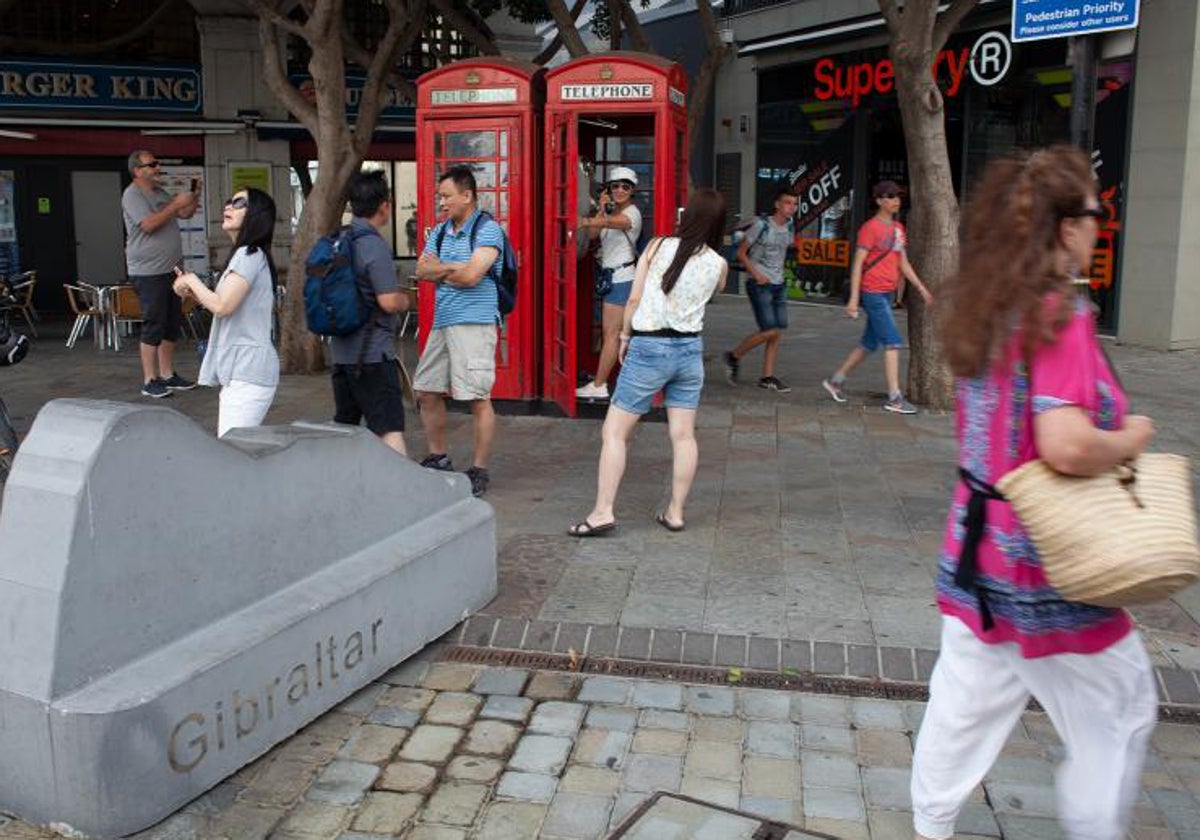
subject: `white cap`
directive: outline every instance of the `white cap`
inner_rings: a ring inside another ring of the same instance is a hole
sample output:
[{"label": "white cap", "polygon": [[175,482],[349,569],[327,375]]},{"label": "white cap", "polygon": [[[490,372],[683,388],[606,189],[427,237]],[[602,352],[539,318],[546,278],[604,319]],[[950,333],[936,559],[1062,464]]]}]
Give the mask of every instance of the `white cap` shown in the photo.
[{"label": "white cap", "polygon": [[629,167],[618,166],[613,168],[609,171],[608,182],[621,181],[628,181],[636,186],[638,183],[637,173]]}]

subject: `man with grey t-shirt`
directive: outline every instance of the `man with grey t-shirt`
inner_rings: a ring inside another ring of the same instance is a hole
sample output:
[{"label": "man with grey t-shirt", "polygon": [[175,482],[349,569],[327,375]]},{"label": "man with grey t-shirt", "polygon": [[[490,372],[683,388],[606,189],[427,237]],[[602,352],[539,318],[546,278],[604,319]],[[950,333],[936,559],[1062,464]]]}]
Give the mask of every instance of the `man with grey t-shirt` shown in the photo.
[{"label": "man with grey t-shirt", "polygon": [[774,371],[781,331],[787,328],[787,304],[783,270],[788,249],[794,246],[793,218],[798,208],[798,197],[789,187],[777,190],[774,199],[774,211],[771,216],[757,219],[749,228],[738,249],[738,257],[749,277],[746,283],[746,291],[759,329],[748,336],[734,349],[724,354],[726,374],[731,385],[737,382],[741,358],[758,345],[765,344],[762,376],[758,383],[759,387],[782,393],[792,390],[774,375]]},{"label": "man with grey t-shirt", "polygon": [[391,191],[383,171],[358,172],[352,179],[348,193],[352,213],[353,261],[355,273],[365,285],[369,283],[375,305],[370,321],[352,335],[331,338],[330,357],[333,366],[332,381],[335,405],[334,422],[356,425],[363,423],[386,444],[403,455],[407,454],[404,438],[405,418],[395,347],[396,313],[408,309],[408,298],[399,286],[391,247],[377,231],[389,224],[392,217]]},{"label": "man with grey t-shirt", "polygon": [[129,155],[128,168],[134,180],[122,194],[122,209],[126,232],[126,261],[128,277],[137,292],[142,309],[143,322],[140,340],[140,354],[143,373],[142,395],[155,398],[168,397],[174,391],[192,389],[196,383],[179,375],[174,369],[173,356],[175,343],[181,335],[182,317],[181,301],[174,293],[175,268],[182,264],[182,237],[176,220],[191,218],[197,209],[200,196],[198,179],[191,190],[172,196],[161,187],[160,164],[152,152],[138,149]]}]

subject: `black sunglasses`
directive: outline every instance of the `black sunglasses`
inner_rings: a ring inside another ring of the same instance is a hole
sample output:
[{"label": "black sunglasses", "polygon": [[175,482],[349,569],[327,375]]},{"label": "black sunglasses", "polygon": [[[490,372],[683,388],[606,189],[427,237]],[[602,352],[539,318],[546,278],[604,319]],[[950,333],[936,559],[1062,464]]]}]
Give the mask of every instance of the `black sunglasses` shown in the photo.
[{"label": "black sunglasses", "polygon": [[608,186],[610,191],[615,189],[622,188],[630,190],[634,190],[634,185],[628,181],[613,181]]},{"label": "black sunglasses", "polygon": [[224,207],[232,209],[243,209],[247,207],[247,197],[239,196],[228,198],[224,203]]},{"label": "black sunglasses", "polygon": [[139,164],[138,163],[138,168],[157,168],[161,166],[160,161],[156,160]]},{"label": "black sunglasses", "polygon": [[1109,216],[1103,207],[1097,206],[1082,209],[1065,215],[1065,218],[1074,218],[1091,217],[1099,221],[1105,221]]}]

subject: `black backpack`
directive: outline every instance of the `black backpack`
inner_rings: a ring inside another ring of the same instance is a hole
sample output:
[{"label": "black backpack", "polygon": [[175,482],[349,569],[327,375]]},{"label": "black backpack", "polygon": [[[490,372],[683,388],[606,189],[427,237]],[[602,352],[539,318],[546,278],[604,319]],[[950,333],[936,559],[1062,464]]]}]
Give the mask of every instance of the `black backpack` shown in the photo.
[{"label": "black backpack", "polygon": [[[506,315],[512,312],[515,306],[518,286],[518,265],[515,251],[512,247],[505,231],[501,225],[502,245],[500,258],[488,271],[496,285],[498,301],[498,309],[501,315]],[[480,211],[472,226],[469,235],[469,244],[472,254],[475,248],[477,229],[479,225],[485,218],[494,220],[493,216],[486,211]],[[447,227],[451,222],[447,219],[439,228],[435,242],[435,249],[440,260],[442,245]]]}]

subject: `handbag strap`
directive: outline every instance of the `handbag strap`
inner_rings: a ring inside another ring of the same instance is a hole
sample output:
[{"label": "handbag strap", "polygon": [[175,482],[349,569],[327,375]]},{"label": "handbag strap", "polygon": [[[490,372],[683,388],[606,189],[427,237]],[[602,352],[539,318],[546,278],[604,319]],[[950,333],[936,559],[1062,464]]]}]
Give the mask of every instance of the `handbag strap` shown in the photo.
[{"label": "handbag strap", "polygon": [[978,548],[986,526],[986,504],[987,500],[1006,501],[1005,497],[993,486],[979,479],[968,470],[959,466],[959,476],[970,492],[966,513],[962,523],[966,529],[960,548],[960,556],[954,579],[955,585],[964,590],[975,594],[979,608],[983,630],[988,631],[994,627],[994,620],[984,590],[978,586]]}]

